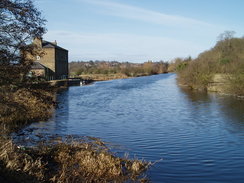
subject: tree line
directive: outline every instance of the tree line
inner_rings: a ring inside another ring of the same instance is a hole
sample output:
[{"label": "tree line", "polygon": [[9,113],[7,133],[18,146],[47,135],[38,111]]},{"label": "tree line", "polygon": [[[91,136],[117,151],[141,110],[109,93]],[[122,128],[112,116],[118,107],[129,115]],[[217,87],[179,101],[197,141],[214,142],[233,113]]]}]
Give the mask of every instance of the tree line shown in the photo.
[{"label": "tree line", "polygon": [[163,61],[157,62],[147,61],[149,62],[139,63],[119,62],[115,61],[109,62],[111,61],[81,61],[77,62],[71,62],[69,65],[69,70],[71,75],[77,75],[75,76],[90,74],[123,74],[129,77],[144,76],[148,75],[159,74],[168,72],[168,63]]}]

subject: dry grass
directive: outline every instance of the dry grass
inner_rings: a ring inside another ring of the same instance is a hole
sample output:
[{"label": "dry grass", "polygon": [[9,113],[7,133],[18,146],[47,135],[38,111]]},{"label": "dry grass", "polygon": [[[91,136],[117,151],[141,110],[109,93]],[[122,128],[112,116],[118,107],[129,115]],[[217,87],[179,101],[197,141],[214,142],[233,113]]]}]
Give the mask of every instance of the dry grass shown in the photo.
[{"label": "dry grass", "polygon": [[9,90],[11,89],[6,90],[0,89],[0,124],[2,128],[5,128],[5,130],[19,128],[26,124],[30,122],[44,120],[48,119],[52,113],[52,109],[54,105],[54,92],[44,89],[24,88],[20,88],[15,90]]},{"label": "dry grass", "polygon": [[1,183],[5,180],[18,183],[19,182],[24,182],[28,183],[37,182],[71,183],[90,182],[123,182],[127,181],[136,182],[145,182],[148,180],[141,177],[142,174],[151,164],[138,160],[129,160],[125,158],[116,157],[103,142],[98,139],[92,138],[81,139],[83,140],[74,140],[62,142],[62,141],[54,143],[52,142],[47,142],[36,147],[28,148],[20,147],[14,144],[11,140],[1,139],[0,146],[0,176],[3,172],[6,177],[0,177]]},{"label": "dry grass", "polygon": [[127,75],[123,74],[116,73],[118,74],[93,74],[79,75],[79,77],[81,77],[83,79],[87,80],[102,81],[109,80],[120,79],[124,79],[129,78]]}]

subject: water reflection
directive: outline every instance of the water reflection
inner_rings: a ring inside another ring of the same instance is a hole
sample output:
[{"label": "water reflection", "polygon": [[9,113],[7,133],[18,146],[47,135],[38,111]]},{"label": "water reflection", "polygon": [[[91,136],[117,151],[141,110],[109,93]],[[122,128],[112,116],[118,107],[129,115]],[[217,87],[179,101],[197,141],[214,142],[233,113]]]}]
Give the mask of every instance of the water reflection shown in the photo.
[{"label": "water reflection", "polygon": [[208,93],[204,91],[199,90],[195,90],[189,89],[189,88],[185,86],[180,86],[179,84],[179,87],[181,91],[182,92],[188,97],[189,101],[198,103],[200,102],[201,103],[211,102],[211,98],[209,94],[208,96]]},{"label": "water reflection", "polygon": [[217,102],[219,103],[219,106],[221,106],[221,110],[223,110],[226,116],[229,116],[230,120],[233,120],[238,123],[244,125],[244,100],[242,99],[234,98],[230,96],[221,96],[223,97],[219,97]]},{"label": "water reflection", "polygon": [[[234,128],[233,130],[232,128],[233,133],[237,128],[237,131],[244,135],[244,101],[243,99],[234,97],[235,96],[226,95],[210,92],[209,93],[204,91],[192,90],[186,87],[181,86],[180,89],[187,97],[189,102],[191,102],[190,107],[192,108],[191,111],[194,111],[194,114],[196,117],[200,115],[198,108],[201,106],[200,108],[204,107],[205,113],[207,112],[209,120],[211,120],[211,115],[212,113],[216,113],[220,116],[224,115],[223,122],[225,122],[231,126],[228,126]],[[231,131],[231,129],[227,129],[229,130]]]},{"label": "water reflection", "polygon": [[[58,108],[55,112],[52,119],[48,120],[51,121],[53,126],[49,125],[49,128],[52,128],[53,132],[51,133],[60,133],[60,129],[63,129],[61,130],[66,131],[68,126],[67,125],[69,121],[70,111],[70,104],[69,106],[70,99],[69,101],[70,95],[70,91],[68,87],[67,89],[63,89],[63,90],[58,92],[56,95],[56,100],[58,104]],[[54,121],[59,121],[58,123]]]}]

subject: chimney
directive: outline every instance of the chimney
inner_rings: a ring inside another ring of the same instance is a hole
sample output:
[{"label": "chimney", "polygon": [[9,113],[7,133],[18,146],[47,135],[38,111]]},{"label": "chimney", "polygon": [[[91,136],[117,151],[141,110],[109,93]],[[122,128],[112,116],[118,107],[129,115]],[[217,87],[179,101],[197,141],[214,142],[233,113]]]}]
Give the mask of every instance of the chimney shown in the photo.
[{"label": "chimney", "polygon": [[57,41],[55,40],[56,41],[52,42],[54,45],[57,45]]}]

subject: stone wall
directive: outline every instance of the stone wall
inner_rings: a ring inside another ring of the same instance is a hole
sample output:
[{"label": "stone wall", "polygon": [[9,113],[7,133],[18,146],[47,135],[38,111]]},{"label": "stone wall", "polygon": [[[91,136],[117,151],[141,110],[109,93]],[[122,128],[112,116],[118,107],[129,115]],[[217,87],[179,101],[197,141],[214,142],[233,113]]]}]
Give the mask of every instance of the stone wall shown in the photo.
[{"label": "stone wall", "polygon": [[41,60],[36,60],[39,62],[50,69],[54,72],[56,72],[55,65],[55,49],[53,48],[44,48],[46,49],[42,49],[44,50],[44,55],[39,59]]}]

